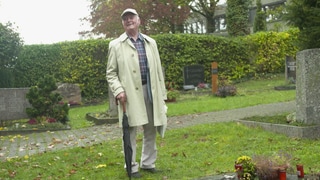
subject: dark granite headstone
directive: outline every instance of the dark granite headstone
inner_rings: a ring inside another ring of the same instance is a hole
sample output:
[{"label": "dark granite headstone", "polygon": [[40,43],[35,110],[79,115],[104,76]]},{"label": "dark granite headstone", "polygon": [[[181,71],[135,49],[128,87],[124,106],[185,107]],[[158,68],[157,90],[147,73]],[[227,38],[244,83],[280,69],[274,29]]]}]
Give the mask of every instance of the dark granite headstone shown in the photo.
[{"label": "dark granite headstone", "polygon": [[194,85],[192,86],[197,87],[199,83],[203,83],[204,81],[204,67],[201,65],[191,65],[189,66],[185,66],[183,71],[184,81],[184,85]]}]

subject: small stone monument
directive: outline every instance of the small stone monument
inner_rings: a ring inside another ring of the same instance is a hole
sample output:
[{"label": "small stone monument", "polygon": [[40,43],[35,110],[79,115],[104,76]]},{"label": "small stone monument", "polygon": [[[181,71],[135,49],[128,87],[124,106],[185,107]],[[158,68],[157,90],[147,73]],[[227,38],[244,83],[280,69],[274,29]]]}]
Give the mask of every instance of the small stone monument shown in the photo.
[{"label": "small stone monument", "polygon": [[320,48],[316,49],[309,49],[301,51],[297,53],[297,63],[296,94],[296,119],[298,122],[302,122],[306,124],[320,124],[320,73],[319,69],[320,65]]},{"label": "small stone monument", "polygon": [[57,90],[54,91],[58,93],[62,96],[63,100],[70,104],[70,103],[75,104],[80,104],[81,102],[81,90],[79,86],[80,85],[75,84],[65,83],[57,83]]}]

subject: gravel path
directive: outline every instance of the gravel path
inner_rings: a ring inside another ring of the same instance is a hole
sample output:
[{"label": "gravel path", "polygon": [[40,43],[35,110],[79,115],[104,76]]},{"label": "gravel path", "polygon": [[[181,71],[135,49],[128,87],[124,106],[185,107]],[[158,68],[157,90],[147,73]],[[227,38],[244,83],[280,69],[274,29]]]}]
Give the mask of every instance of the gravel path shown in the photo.
[{"label": "gravel path", "polygon": [[[116,124],[95,126],[88,128],[82,129],[61,131],[36,133],[22,136],[18,135],[12,136],[0,137],[0,161],[4,161],[8,158],[15,157],[19,157],[23,156],[69,148],[87,146],[114,139],[121,138],[122,134],[121,128],[119,128],[117,122]],[[247,117],[259,115],[268,115],[277,114],[283,112],[294,112],[296,106],[294,100],[289,102],[275,103],[255,106],[237,109],[189,115],[172,117],[168,118],[168,125],[167,130],[207,123],[221,122],[237,120]]]}]

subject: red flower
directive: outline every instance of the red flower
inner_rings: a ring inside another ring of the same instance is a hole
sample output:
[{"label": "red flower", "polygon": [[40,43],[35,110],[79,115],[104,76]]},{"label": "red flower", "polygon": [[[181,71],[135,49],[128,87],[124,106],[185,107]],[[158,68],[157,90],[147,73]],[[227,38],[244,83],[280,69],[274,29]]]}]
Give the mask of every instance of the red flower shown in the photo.
[{"label": "red flower", "polygon": [[28,123],[34,125],[32,124],[37,124],[37,120],[35,119],[30,119],[28,122]]},{"label": "red flower", "polygon": [[47,118],[47,122],[49,123],[53,123],[57,122],[56,119],[52,118]]}]

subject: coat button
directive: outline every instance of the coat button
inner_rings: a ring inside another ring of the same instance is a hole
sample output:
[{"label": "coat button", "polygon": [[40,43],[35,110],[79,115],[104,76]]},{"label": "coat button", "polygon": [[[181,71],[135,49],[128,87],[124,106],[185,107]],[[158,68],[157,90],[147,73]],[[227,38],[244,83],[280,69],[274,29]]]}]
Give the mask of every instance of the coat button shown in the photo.
[{"label": "coat button", "polygon": [[133,70],[133,73],[136,73],[136,70]]},{"label": "coat button", "polygon": [[135,89],[138,90],[140,88],[136,87]]}]

